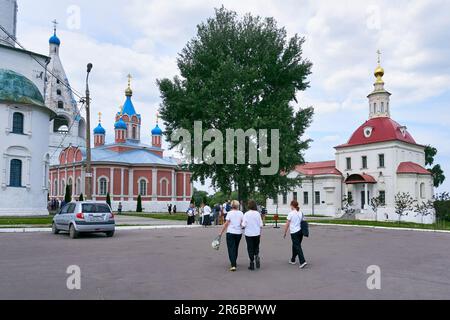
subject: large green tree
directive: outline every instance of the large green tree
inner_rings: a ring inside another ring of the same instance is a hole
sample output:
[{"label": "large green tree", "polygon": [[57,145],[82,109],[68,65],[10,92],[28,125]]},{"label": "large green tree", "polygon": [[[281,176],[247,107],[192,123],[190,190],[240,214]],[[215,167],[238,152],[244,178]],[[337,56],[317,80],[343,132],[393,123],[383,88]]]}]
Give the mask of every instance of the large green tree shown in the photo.
[{"label": "large green tree", "polygon": [[[248,14],[242,17],[222,7],[215,12],[215,16],[197,26],[197,36],[189,41],[178,57],[178,66],[181,77],[158,80],[162,101],[160,112],[166,126],[165,137],[170,138],[173,132],[182,128],[190,131],[192,147],[194,143],[194,121],[202,121],[203,131],[210,129],[217,129],[225,135],[226,129],[241,129],[245,131],[249,129],[278,129],[280,138],[279,153],[279,171],[273,175],[261,175],[261,168],[266,167],[262,164],[228,164],[218,164],[194,163],[187,165],[193,174],[193,179],[203,182],[210,177],[214,187],[227,194],[237,187],[239,200],[247,200],[253,191],[257,190],[265,196],[273,196],[280,192],[290,190],[299,183],[299,179],[290,179],[284,174],[277,174],[290,171],[296,165],[303,162],[303,153],[308,147],[310,140],[301,138],[312,119],[313,111],[311,107],[294,110],[293,104],[296,100],[296,94],[309,86],[307,79],[311,72],[312,63],[302,57],[302,46],[305,40],[297,35],[288,38],[285,29],[278,27],[274,19],[257,17]],[[249,139],[246,138],[245,159],[249,159]],[[268,154],[272,154],[272,142],[269,138]],[[212,141],[202,141],[204,150]],[[172,141],[171,148],[176,147],[176,143]],[[237,151],[234,156],[237,161]]]},{"label": "large green tree", "polygon": [[437,149],[434,147],[429,145],[425,147],[425,161],[427,166],[430,166],[429,170],[432,174],[434,187],[438,187],[444,182],[446,178],[442,169],[440,165],[438,164],[437,164],[433,166],[435,158],[437,154]]}]

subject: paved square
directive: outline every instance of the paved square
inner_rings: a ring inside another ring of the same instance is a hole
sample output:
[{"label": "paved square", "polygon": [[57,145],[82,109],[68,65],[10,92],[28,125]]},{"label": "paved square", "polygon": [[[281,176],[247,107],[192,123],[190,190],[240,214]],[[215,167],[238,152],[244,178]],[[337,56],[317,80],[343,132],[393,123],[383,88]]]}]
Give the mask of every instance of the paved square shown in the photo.
[{"label": "paved square", "polygon": [[[304,240],[304,254],[310,263],[310,269],[302,270],[287,263],[290,253],[290,239],[283,240],[281,229],[268,228],[264,230],[261,245],[262,269],[255,272],[248,272],[245,239],[241,244],[237,273],[228,272],[228,260],[225,244],[218,253],[211,248],[210,243],[220,230],[216,228],[173,229],[141,231],[118,231],[113,239],[90,235],[73,241],[65,235],[53,235],[48,233],[26,234],[0,234],[0,299],[450,299],[450,254],[449,250],[450,234],[406,231],[381,230],[328,226],[311,226],[311,239]],[[66,286],[66,270],[69,265],[78,265],[82,269],[81,290],[69,291]],[[381,269],[381,290],[368,290],[366,268],[371,265],[378,265]]]}]

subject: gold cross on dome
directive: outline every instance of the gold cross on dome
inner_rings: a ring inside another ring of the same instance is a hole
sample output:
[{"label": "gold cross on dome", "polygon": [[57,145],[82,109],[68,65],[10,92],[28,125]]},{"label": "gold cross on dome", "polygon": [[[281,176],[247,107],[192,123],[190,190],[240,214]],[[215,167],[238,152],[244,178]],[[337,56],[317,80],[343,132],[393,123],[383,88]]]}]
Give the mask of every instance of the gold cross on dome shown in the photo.
[{"label": "gold cross on dome", "polygon": [[128,76],[128,86],[130,89],[131,85],[131,82],[132,78],[131,74],[128,74],[127,78]]},{"label": "gold cross on dome", "polygon": [[158,125],[159,120],[159,116],[160,118],[158,111],[156,114],[156,122]]},{"label": "gold cross on dome", "polygon": [[100,111],[98,114],[99,119],[99,123],[101,123],[101,118],[102,114]]},{"label": "gold cross on dome", "polygon": [[377,50],[378,59],[378,63],[380,66],[381,62],[381,54],[382,54],[380,50]]}]

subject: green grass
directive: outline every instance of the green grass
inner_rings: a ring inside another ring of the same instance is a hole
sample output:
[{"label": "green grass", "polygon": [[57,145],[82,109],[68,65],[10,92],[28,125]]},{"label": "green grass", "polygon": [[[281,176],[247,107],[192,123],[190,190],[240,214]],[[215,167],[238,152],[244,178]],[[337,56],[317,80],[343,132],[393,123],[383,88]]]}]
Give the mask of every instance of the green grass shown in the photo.
[{"label": "green grass", "polygon": [[168,213],[142,213],[130,212],[128,213],[123,213],[118,216],[129,216],[145,218],[150,218],[162,220],[166,220],[183,221],[187,220],[187,216],[185,213],[181,213],[173,214],[169,215]]},{"label": "green grass", "polygon": [[44,226],[50,226],[52,222],[53,216],[41,216],[37,217],[0,217],[0,225],[3,226],[11,226],[30,225],[37,226],[35,225]]},{"label": "green grass", "polygon": [[430,224],[432,225],[407,222],[377,222],[373,221],[351,220],[337,220],[339,219],[320,220],[308,219],[308,222],[330,224],[350,225],[369,226],[389,227],[394,228],[412,228],[416,229],[437,230],[450,230],[450,222],[448,221],[439,222],[438,224]]}]

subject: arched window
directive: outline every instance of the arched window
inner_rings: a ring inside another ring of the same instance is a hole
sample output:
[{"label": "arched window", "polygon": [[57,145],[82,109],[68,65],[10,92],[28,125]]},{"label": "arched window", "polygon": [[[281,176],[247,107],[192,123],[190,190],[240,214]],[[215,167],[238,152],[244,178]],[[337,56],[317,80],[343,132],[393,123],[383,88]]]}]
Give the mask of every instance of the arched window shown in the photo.
[{"label": "arched window", "polygon": [[136,135],[136,128],[134,125],[132,128],[132,139],[136,139],[137,138]]},{"label": "arched window", "polygon": [[76,194],[79,195],[81,194],[81,178],[78,178],[76,181]]},{"label": "arched window", "polygon": [[425,197],[425,183],[421,183],[420,186],[420,198],[424,199]]},{"label": "arched window", "polygon": [[105,196],[107,195],[107,192],[108,182],[106,178],[100,178],[99,181],[99,194]]},{"label": "arched window", "polygon": [[68,194],[71,195],[73,194],[73,181],[71,177],[68,180],[67,187],[68,185]]},{"label": "arched window", "polygon": [[381,102],[381,113],[384,113],[384,102]]},{"label": "arched window", "polygon": [[55,117],[54,121],[53,132],[65,133],[68,132],[69,124],[69,120],[63,116],[59,115],[60,116]]},{"label": "arched window", "polygon": [[13,115],[13,122],[12,133],[19,134],[23,134],[24,132],[24,118],[23,114],[19,112],[15,112]]},{"label": "arched window", "polygon": [[59,109],[63,109],[64,107],[64,102],[62,101],[58,101],[58,107]]},{"label": "arched window", "polygon": [[169,195],[168,184],[168,180],[164,178],[160,180],[160,190],[161,196],[167,196]]},{"label": "arched window", "polygon": [[61,186],[60,195],[65,195],[65,182],[63,179],[61,182],[60,188]]},{"label": "arched window", "polygon": [[141,179],[139,182],[139,194],[142,196],[146,196],[147,194],[147,181],[145,179]]},{"label": "arched window", "polygon": [[53,196],[58,196],[58,180],[56,180],[54,181]]},{"label": "arched window", "polygon": [[10,162],[10,186],[13,187],[22,187],[22,161],[17,159],[12,159]]},{"label": "arched window", "polygon": [[58,89],[56,92],[58,96],[61,95],[61,90]]}]

